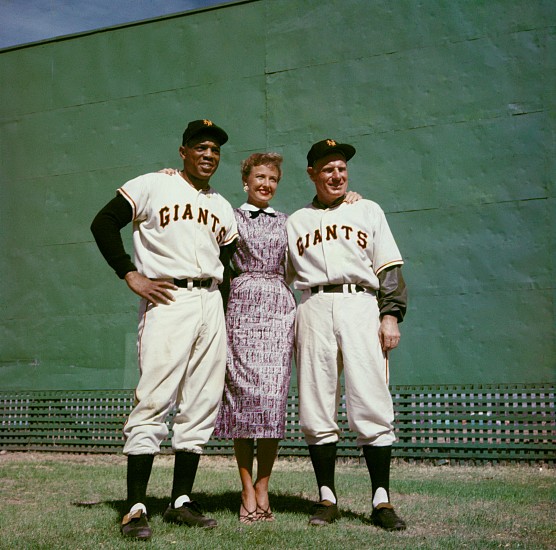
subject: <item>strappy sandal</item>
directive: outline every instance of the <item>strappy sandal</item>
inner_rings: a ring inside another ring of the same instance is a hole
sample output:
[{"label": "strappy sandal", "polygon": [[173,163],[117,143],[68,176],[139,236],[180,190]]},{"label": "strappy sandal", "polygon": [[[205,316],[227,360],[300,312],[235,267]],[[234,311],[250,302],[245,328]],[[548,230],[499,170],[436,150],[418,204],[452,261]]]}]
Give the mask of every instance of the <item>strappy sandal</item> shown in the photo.
[{"label": "strappy sandal", "polygon": [[[258,520],[258,514],[256,509],[252,511],[248,511],[242,500],[240,507],[239,516],[239,522],[246,525],[250,525]],[[242,508],[246,513],[242,515]]]},{"label": "strappy sandal", "polygon": [[261,508],[263,507],[257,506],[257,510],[256,512],[258,521],[265,521],[270,522],[275,520],[275,517],[271,510],[270,505],[265,509]]}]

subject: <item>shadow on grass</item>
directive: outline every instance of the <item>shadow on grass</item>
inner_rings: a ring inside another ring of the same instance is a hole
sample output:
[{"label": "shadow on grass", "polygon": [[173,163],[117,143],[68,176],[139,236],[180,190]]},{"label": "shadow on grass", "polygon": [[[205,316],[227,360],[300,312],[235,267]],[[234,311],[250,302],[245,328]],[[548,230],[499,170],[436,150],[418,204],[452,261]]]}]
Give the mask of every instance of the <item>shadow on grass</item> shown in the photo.
[{"label": "shadow on grass", "polygon": [[[201,492],[194,492],[193,497],[200,505],[203,513],[209,516],[217,512],[228,512],[234,515],[238,514],[240,503],[240,491],[234,492],[228,491],[220,494],[208,494]],[[270,492],[270,500],[273,512],[296,514],[308,519],[312,512],[314,501],[292,495],[276,495]],[[126,500],[109,500],[111,501],[87,502],[72,502],[73,505],[81,507],[92,507],[98,505],[108,505],[115,510],[120,518],[128,511]],[[162,516],[169,505],[170,498],[161,498],[147,497],[145,504],[149,512],[149,517]],[[366,523],[370,523],[369,516],[341,509],[341,517]]]}]

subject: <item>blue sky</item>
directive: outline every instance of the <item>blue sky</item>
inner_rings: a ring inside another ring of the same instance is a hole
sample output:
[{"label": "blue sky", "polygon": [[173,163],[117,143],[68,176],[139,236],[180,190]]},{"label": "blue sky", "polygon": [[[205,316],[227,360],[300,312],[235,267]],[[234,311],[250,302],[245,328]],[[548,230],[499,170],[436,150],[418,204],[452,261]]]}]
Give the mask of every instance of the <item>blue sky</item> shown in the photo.
[{"label": "blue sky", "polygon": [[0,48],[8,47],[125,23],[226,3],[227,0],[29,0],[0,0]]}]

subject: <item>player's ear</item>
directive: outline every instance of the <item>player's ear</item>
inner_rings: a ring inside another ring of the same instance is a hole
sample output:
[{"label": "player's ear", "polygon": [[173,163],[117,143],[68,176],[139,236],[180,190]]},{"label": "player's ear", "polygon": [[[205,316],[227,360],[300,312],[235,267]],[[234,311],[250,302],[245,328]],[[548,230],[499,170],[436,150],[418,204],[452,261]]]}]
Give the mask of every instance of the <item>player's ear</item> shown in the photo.
[{"label": "player's ear", "polygon": [[185,147],[183,145],[179,147],[179,153],[181,158],[183,159],[187,156],[187,152]]},{"label": "player's ear", "polygon": [[306,170],[307,170],[307,174],[308,174],[310,179],[313,181],[314,181],[314,172],[313,167],[309,166]]}]

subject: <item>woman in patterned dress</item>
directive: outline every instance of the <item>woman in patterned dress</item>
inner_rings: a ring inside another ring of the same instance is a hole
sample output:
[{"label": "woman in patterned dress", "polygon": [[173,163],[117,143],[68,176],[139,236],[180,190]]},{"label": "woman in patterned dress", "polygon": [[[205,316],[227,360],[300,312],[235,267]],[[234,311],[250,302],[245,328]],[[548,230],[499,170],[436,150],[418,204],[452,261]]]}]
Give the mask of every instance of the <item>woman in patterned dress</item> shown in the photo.
[{"label": "woman in patterned dress", "polygon": [[[242,162],[241,169],[247,202],[235,210],[239,234],[235,251],[231,259],[231,279],[226,314],[228,352],[225,390],[214,434],[218,438],[232,438],[242,486],[239,520],[244,524],[275,519],[269,504],[268,486],[280,439],[284,438],[286,405],[289,391],[292,355],[294,341],[295,299],[285,279],[286,253],[286,214],[276,211],[268,205],[275,193],[282,174],[281,169],[282,157],[276,153],[255,153]],[[257,476],[253,481],[253,467],[256,446]]]}]

